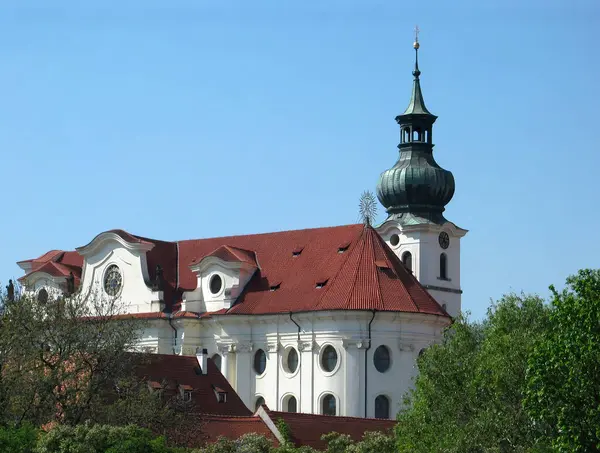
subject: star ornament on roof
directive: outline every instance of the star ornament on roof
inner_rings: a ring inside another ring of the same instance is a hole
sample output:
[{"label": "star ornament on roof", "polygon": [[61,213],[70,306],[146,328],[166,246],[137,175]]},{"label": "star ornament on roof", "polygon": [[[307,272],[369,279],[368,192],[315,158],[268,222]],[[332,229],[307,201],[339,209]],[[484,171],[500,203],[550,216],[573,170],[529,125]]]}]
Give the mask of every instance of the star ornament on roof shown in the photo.
[{"label": "star ornament on roof", "polygon": [[359,212],[362,222],[366,225],[371,225],[373,221],[377,214],[377,204],[376,199],[372,192],[368,191],[364,191],[360,198],[359,207]]}]

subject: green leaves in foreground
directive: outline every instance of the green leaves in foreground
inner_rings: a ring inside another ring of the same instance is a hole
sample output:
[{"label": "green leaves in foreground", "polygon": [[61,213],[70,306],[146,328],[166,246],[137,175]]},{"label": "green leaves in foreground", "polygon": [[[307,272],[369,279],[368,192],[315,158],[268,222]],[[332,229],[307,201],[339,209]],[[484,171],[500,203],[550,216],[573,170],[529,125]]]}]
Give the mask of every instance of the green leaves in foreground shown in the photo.
[{"label": "green leaves in foreground", "polygon": [[578,274],[567,279],[567,288],[560,292],[551,287],[553,293],[552,310],[550,317],[550,327],[530,358],[527,373],[527,388],[526,406],[533,419],[543,429],[546,436],[553,439],[552,444],[557,452],[600,452],[600,270],[582,270]]},{"label": "green leaves in foreground", "polygon": [[418,361],[419,375],[416,379],[414,390],[407,400],[408,407],[398,415],[399,423],[396,430],[399,452],[479,452],[530,451],[537,445],[538,431],[523,408],[527,359],[548,326],[549,310],[538,297],[512,294],[503,298],[489,309],[487,319],[480,323],[470,323],[464,318],[458,319],[445,333],[443,343],[429,348]]}]

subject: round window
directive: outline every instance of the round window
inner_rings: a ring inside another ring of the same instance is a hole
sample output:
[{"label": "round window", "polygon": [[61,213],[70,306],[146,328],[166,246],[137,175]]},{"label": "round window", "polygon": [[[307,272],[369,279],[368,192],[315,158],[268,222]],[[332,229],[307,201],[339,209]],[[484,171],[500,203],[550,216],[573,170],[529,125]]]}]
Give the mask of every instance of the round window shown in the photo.
[{"label": "round window", "polygon": [[337,364],[338,358],[337,353],[334,347],[328,344],[324,349],[321,358],[321,365],[323,370],[327,372],[332,372],[335,368]]},{"label": "round window", "polygon": [[105,273],[104,280],[104,289],[106,293],[110,296],[116,296],[120,293],[122,286],[123,280],[122,275],[118,266],[114,265],[110,265],[107,269]]},{"label": "round window", "polygon": [[211,277],[209,285],[210,290],[212,294],[218,294],[221,290],[223,284],[222,279],[219,274],[216,274]]},{"label": "round window", "polygon": [[400,240],[399,235],[397,234],[392,234],[390,238],[390,244],[395,247],[396,246],[399,244]]},{"label": "round window", "polygon": [[266,368],[266,353],[261,349],[260,349],[256,351],[254,358],[254,368],[256,373],[260,375],[261,375],[265,372]]},{"label": "round window", "polygon": [[290,348],[287,354],[286,363],[286,371],[290,373],[294,373],[298,368],[299,360],[298,352],[294,348]]},{"label": "round window", "polygon": [[390,351],[387,347],[382,345],[378,347],[375,351],[373,360],[375,367],[379,372],[383,373],[389,369],[391,364],[390,355]]}]

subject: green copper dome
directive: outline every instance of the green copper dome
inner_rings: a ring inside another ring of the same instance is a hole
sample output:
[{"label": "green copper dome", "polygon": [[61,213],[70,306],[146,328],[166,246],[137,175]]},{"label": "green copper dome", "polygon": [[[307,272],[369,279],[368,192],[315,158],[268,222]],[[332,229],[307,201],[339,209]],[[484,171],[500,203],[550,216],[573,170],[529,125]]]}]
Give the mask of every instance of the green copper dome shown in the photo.
[{"label": "green copper dome", "polygon": [[381,174],[377,187],[377,197],[386,210],[389,218],[398,220],[403,224],[433,223],[438,224],[446,222],[442,214],[446,206],[454,196],[455,182],[451,172],[440,167],[433,158],[432,127],[437,117],[429,112],[425,106],[419,80],[420,74],[418,66],[418,41],[415,45],[416,57],[412,95],[409,105],[405,112],[395,118],[401,128],[401,141],[398,146],[400,153],[398,160],[392,168],[385,171]]}]

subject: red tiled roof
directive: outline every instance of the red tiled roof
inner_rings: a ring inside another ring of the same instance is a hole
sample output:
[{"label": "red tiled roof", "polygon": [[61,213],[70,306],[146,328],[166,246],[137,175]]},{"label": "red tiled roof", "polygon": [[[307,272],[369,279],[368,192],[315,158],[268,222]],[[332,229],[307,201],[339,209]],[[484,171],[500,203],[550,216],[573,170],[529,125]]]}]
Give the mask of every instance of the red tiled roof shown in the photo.
[{"label": "red tiled roof", "polygon": [[199,426],[204,438],[204,442],[213,443],[217,441],[219,437],[224,437],[228,439],[234,440],[246,434],[255,433],[264,436],[272,441],[274,445],[278,445],[276,438],[261,418],[257,416],[235,417],[223,417],[211,415],[201,415]]},{"label": "red tiled roof", "polygon": [[[192,390],[191,394],[195,413],[235,416],[248,416],[252,414],[211,359],[207,358],[207,374],[201,374],[197,360],[195,356],[188,356],[153,354],[145,354],[146,361],[137,368],[136,374],[152,382],[165,382],[174,388],[178,386],[189,386]],[[227,392],[226,402],[219,403],[213,387],[218,387]]]},{"label": "red tiled roof", "polygon": [[31,270],[24,276],[18,279],[21,281],[25,279],[29,276],[37,272],[43,272],[55,277],[68,277],[72,271],[75,278],[75,285],[79,285],[79,280],[81,276],[83,261],[83,257],[76,252],[54,251],[47,253],[36,259],[23,261],[31,263]]},{"label": "red tiled roof", "polygon": [[355,441],[360,441],[365,432],[374,431],[387,432],[395,426],[396,420],[371,419],[352,417],[332,416],[298,413],[281,412],[266,410],[269,417],[275,423],[281,418],[289,428],[291,439],[297,446],[304,445],[312,447],[319,450],[325,449],[327,446],[325,442],[321,440],[321,436],[328,433],[335,432],[348,435]]},{"label": "red tiled roof", "polygon": [[[358,224],[342,226],[172,242],[164,242],[133,235],[120,230],[111,230],[127,241],[150,243],[155,245],[147,254],[148,271],[151,282],[155,280],[157,264],[162,265],[166,312],[178,312],[183,292],[196,290],[197,278],[189,266],[208,256],[217,256],[222,259],[240,261],[258,268],[231,309],[210,314],[263,314],[323,310],[369,310],[392,311],[432,314],[447,317],[446,313],[404,266],[373,228]],[[176,317],[198,317],[196,313],[184,312]],[[77,252],[62,252],[66,255]]]}]

